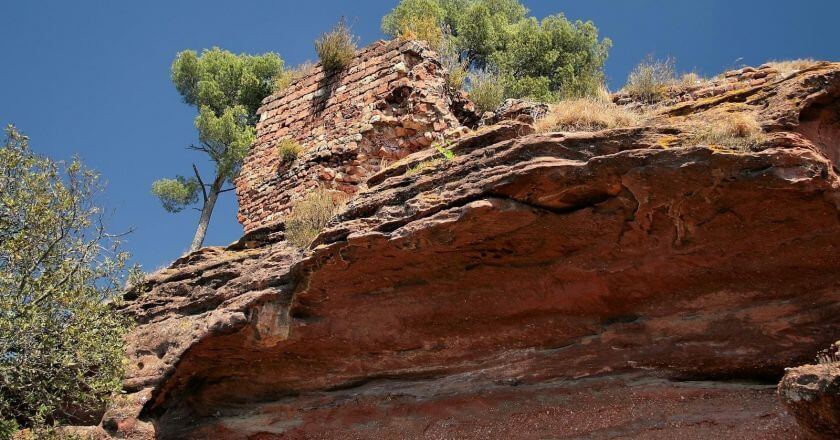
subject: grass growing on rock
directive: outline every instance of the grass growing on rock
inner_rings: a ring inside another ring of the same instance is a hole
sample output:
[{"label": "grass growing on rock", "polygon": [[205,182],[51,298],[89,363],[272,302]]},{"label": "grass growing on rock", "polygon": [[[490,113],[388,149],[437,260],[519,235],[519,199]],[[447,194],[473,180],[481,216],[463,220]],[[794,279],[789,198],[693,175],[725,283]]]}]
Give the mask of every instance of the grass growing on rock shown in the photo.
[{"label": "grass growing on rock", "polygon": [[567,131],[593,131],[639,125],[643,119],[642,115],[606,100],[595,98],[583,98],[573,100],[561,101],[550,106],[549,112],[535,123],[535,127],[538,132]]},{"label": "grass growing on rock", "polygon": [[288,69],[283,71],[274,78],[274,93],[280,92],[286,89],[295,82],[311,74],[315,67],[315,65],[309,61],[303,63],[292,69]]},{"label": "grass growing on rock", "polygon": [[342,70],[348,67],[355,56],[356,48],[356,40],[343,18],[331,31],[323,34],[319,38],[315,43],[317,53],[324,69],[328,71]]},{"label": "grass growing on rock", "polygon": [[278,155],[282,163],[289,164],[295,161],[302,151],[300,143],[293,139],[286,138],[279,142],[277,148]]},{"label": "grass growing on rock", "polygon": [[285,223],[285,231],[286,239],[292,244],[299,248],[304,248],[310,245],[324,227],[343,207],[346,201],[346,194],[324,188],[319,188],[309,193],[301,200],[295,204]]},{"label": "grass growing on rock", "polygon": [[706,125],[699,129],[689,138],[689,142],[699,145],[717,146],[742,151],[749,151],[751,147],[759,144],[764,141],[765,136],[760,126],[752,114],[741,112],[736,113],[726,113],[711,119]]},{"label": "grass growing on rock", "polygon": [[818,63],[816,60],[808,58],[804,59],[784,60],[780,61],[776,60],[770,61],[767,64],[778,71],[781,76],[785,76],[813,66]]},{"label": "grass growing on rock", "polygon": [[420,162],[413,166],[408,168],[405,173],[406,176],[411,176],[416,175],[422,172],[427,169],[437,166],[443,162],[443,158],[435,158]]}]

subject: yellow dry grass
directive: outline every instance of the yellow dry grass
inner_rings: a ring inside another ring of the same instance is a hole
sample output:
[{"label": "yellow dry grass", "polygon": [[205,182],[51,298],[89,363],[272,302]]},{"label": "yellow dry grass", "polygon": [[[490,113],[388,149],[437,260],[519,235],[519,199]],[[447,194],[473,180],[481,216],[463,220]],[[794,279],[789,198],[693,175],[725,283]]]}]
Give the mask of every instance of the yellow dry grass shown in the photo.
[{"label": "yellow dry grass", "polygon": [[548,114],[534,123],[537,132],[566,131],[593,131],[639,125],[643,119],[642,115],[606,100],[591,98],[583,98],[579,99],[562,101],[551,105]]},{"label": "yellow dry grass", "polygon": [[810,67],[817,63],[815,59],[805,58],[804,59],[784,60],[779,60],[769,61],[767,64],[776,69],[780,75],[785,76],[790,74]]}]

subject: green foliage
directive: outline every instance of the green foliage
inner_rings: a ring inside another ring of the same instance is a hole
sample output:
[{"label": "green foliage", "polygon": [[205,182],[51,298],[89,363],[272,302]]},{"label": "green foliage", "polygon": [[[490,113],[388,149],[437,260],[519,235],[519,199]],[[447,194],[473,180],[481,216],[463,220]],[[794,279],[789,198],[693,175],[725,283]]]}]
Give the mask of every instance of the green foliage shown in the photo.
[{"label": "green foliage", "polygon": [[172,81],[186,103],[198,107],[199,113],[194,122],[201,142],[188,148],[206,154],[215,163],[215,177],[208,184],[202,180],[197,167],[193,165],[195,179],[179,176],[174,179],[160,179],[153,184],[152,192],[159,197],[166,211],[177,212],[198,201],[198,194],[202,195],[202,212],[196,234],[190,249],[195,250],[202,245],[209,220],[219,194],[228,190],[222,188],[225,182],[232,182],[236,175],[255,138],[256,113],[262,101],[279,85],[292,81],[283,70],[283,61],[277,54],[271,53],[260,55],[235,54],[218,48],[202,51],[200,56],[194,51],[187,50],[179,53],[172,65]]},{"label": "green foliage", "polygon": [[11,439],[14,434],[18,431],[18,423],[14,420],[0,420],[0,440],[7,440]]},{"label": "green foliage", "polygon": [[245,108],[249,123],[256,124],[256,112],[262,100],[273,91],[275,80],[283,71],[283,62],[277,53],[268,53],[260,55],[235,54],[215,47],[203,50],[200,56],[194,51],[188,50],[178,53],[171,67],[172,80],[177,90],[183,97],[185,102],[198,108],[209,107],[216,115],[220,115],[228,108],[239,105]]},{"label": "green foliage", "polygon": [[612,41],[605,39],[599,42],[597,28],[590,22],[570,22],[561,14],[548,16],[539,22],[533,17],[520,21],[513,27],[504,50],[495,52],[490,56],[491,62],[507,75],[506,97],[529,97],[545,101],[594,96],[603,81],[603,67]]},{"label": "green foliage", "polygon": [[327,71],[342,70],[349,66],[355,56],[356,48],[356,39],[353,35],[343,19],[331,30],[321,35],[315,43],[316,50],[323,67]]},{"label": "green foliage", "polygon": [[[15,420],[26,426],[38,428],[55,422],[74,421],[74,416],[97,409],[111,393],[119,390],[123,366],[122,338],[126,330],[126,322],[108,303],[116,298],[122,283],[122,273],[127,254],[120,251],[120,244],[103,227],[101,210],[95,205],[94,199],[101,189],[97,175],[75,160],[68,163],[57,162],[34,154],[28,149],[28,138],[9,126],[5,143],[0,148],[0,420]],[[10,428],[11,424],[3,422],[3,430]]]},{"label": "green foliage", "polygon": [[217,176],[222,176],[231,181],[236,175],[256,136],[256,129],[249,124],[246,109],[240,105],[225,108],[221,115],[218,115],[208,107],[202,107],[195,123],[199,133],[199,140],[216,165]]},{"label": "green foliage", "polygon": [[450,148],[448,143],[436,143],[434,146],[437,150],[442,156],[444,160],[448,161],[454,159],[456,155]]},{"label": "green foliage", "polygon": [[407,29],[411,27],[413,23],[430,20],[439,26],[444,24],[445,11],[438,0],[403,0],[389,13],[383,17],[381,26],[383,31],[387,34],[396,37],[404,35]]},{"label": "green foliage", "polygon": [[482,111],[493,111],[501,105],[505,98],[505,85],[502,78],[499,74],[486,70],[473,72],[468,76],[469,82],[469,88],[468,93],[470,98],[478,109]]},{"label": "green foliage", "polygon": [[675,85],[676,81],[675,64],[674,60],[670,58],[663,60],[654,59],[652,55],[648,55],[643,61],[639,63],[629,75],[627,82],[624,87],[624,91],[634,97],[642,101],[649,103],[654,103],[662,100],[665,96],[669,88]]},{"label": "green foliage", "polygon": [[282,163],[286,163],[286,164],[294,162],[300,154],[302,150],[300,143],[293,139],[287,138],[282,140],[278,143],[277,150]]},{"label": "green foliage", "polygon": [[309,193],[300,201],[295,204],[285,223],[285,229],[286,239],[295,246],[302,248],[308,247],[328,222],[342,207],[345,200],[344,194],[329,190],[325,188],[320,188]]},{"label": "green foliage", "polygon": [[146,279],[147,275],[140,264],[133,264],[127,271],[126,277],[125,288],[128,289],[132,287],[143,283]]},{"label": "green foliage", "polygon": [[443,159],[439,158],[435,158],[423,161],[422,161],[413,166],[408,168],[405,173],[406,176],[411,176],[416,175],[422,172],[427,169],[431,168],[443,163]]},{"label": "green foliage", "polygon": [[[452,47],[452,51],[468,70],[483,70],[490,68],[498,72],[504,83],[504,98],[517,97],[529,97],[546,101],[595,95],[603,80],[603,69],[611,44],[609,39],[599,40],[597,28],[590,22],[569,21],[561,14],[551,15],[540,21],[533,17],[527,17],[528,11],[518,0],[403,0],[382,21],[382,29],[391,36],[414,34],[429,41],[442,40],[440,47]],[[456,64],[444,62],[445,66],[450,72]],[[427,35],[435,30],[435,24],[440,36]],[[446,52],[434,46],[437,51]]]},{"label": "green foliage", "polygon": [[179,212],[188,206],[197,202],[200,189],[199,184],[194,178],[190,179],[177,175],[175,179],[159,179],[152,184],[152,193],[159,198],[165,210],[172,213]]}]

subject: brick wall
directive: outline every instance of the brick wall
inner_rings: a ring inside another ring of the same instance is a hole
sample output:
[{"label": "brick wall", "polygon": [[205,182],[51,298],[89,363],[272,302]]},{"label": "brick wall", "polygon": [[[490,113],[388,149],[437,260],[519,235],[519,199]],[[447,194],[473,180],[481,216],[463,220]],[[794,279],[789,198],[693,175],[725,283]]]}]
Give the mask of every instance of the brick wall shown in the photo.
[{"label": "brick wall", "polygon": [[[338,72],[325,72],[319,65],[285,89],[266,98],[259,111],[260,120],[257,126],[257,139],[235,183],[240,207],[238,217],[246,232],[281,221],[295,203],[308,192],[321,186],[352,194],[361,188],[367,178],[385,165],[420,149],[427,148],[443,134],[464,130],[452,111],[452,102],[446,91],[444,74],[434,52],[419,42],[394,40],[389,42],[379,41],[359,51],[348,69]],[[292,164],[282,164],[277,149],[278,142],[286,138],[293,138],[302,144],[303,152]]]}]

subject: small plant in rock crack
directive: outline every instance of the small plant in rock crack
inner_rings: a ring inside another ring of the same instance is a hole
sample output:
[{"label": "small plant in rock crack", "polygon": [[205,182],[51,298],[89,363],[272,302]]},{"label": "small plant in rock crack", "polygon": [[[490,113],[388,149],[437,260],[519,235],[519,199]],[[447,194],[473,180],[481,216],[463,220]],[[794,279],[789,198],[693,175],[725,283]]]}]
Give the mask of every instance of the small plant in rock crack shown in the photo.
[{"label": "small plant in rock crack", "polygon": [[433,145],[443,157],[447,161],[454,159],[456,155],[450,148],[451,144],[450,142],[441,142]]}]

